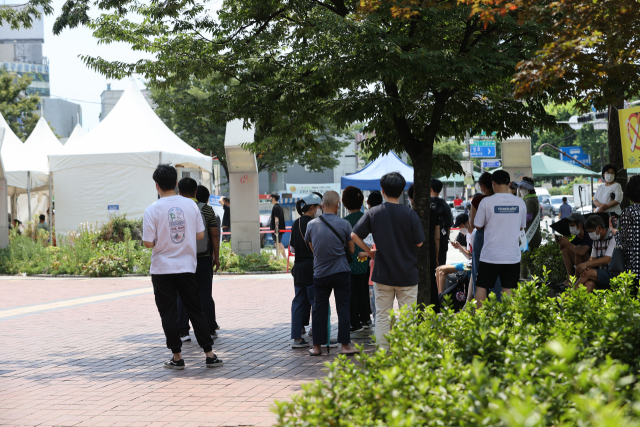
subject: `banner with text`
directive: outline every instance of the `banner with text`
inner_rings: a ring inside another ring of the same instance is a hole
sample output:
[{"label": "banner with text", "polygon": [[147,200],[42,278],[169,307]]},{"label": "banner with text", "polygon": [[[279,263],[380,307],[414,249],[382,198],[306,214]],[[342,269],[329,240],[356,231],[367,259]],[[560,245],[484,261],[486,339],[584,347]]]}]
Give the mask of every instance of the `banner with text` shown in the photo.
[{"label": "banner with text", "polygon": [[301,184],[288,183],[286,186],[286,192],[290,192],[293,198],[302,198],[311,193],[316,192],[323,194],[327,191],[334,191],[340,194],[340,183]]},{"label": "banner with text", "polygon": [[633,168],[640,167],[640,106],[628,109],[618,110],[622,147],[622,151],[624,164],[624,168]]}]

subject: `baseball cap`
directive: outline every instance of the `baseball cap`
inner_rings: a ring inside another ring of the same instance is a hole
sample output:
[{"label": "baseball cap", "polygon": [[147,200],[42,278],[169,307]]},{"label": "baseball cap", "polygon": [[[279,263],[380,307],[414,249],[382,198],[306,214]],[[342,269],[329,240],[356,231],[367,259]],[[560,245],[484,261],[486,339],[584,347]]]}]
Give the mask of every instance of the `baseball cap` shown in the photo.
[{"label": "baseball cap", "polygon": [[459,214],[456,218],[453,227],[456,228],[457,228],[469,221],[469,216],[466,214]]},{"label": "baseball cap", "polygon": [[503,170],[499,170],[492,173],[492,181],[499,185],[506,185],[510,183],[510,177],[509,173]]},{"label": "baseball cap", "polygon": [[310,193],[302,199],[305,204],[308,205],[312,205],[317,204],[317,205],[321,204],[321,199],[318,195],[314,193]]},{"label": "baseball cap", "polygon": [[583,224],[584,226],[585,222],[585,217],[582,215],[578,213],[573,213],[565,219],[569,222],[579,222]]}]

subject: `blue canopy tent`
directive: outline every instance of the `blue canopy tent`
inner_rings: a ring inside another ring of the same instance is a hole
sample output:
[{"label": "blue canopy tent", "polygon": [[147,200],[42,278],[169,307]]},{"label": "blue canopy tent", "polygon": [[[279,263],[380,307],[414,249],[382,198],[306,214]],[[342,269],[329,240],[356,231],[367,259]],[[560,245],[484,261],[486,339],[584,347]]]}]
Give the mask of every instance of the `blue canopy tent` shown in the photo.
[{"label": "blue canopy tent", "polygon": [[349,186],[354,186],[362,190],[381,190],[380,183],[380,178],[387,173],[394,172],[399,172],[405,179],[407,183],[405,190],[412,184],[414,175],[413,168],[405,163],[397,156],[393,152],[379,157],[370,163],[363,169],[350,175],[341,177],[341,188],[343,189]]}]

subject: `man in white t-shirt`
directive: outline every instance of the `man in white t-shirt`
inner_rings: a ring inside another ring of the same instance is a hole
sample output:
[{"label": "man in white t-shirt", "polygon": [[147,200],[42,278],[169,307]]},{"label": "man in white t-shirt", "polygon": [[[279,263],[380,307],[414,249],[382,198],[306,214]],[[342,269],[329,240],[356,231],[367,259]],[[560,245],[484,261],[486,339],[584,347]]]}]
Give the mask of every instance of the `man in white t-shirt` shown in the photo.
[{"label": "man in white t-shirt", "polygon": [[204,238],[205,228],[197,205],[191,200],[176,194],[177,172],[173,165],[159,164],[153,175],[160,198],[145,210],[143,224],[143,242],[146,248],[153,248],[150,270],[156,303],[161,318],[167,346],[173,352],[173,358],[163,364],[165,368],[182,370],[186,367],[181,355],[182,342],[177,317],[177,297],[179,296],[190,318],[198,343],[206,354],[205,365],[210,368],[222,366],[223,362],[212,352],[213,341],[211,337],[206,316],[202,310],[195,272],[197,264],[196,258],[197,250],[196,241]]},{"label": "man in white t-shirt", "polygon": [[506,294],[511,294],[511,289],[517,287],[520,274],[520,262],[521,258],[520,241],[521,230],[525,230],[527,210],[524,200],[509,193],[510,174],[500,169],[492,174],[492,186],[495,194],[484,198],[479,205],[474,221],[474,225],[479,228],[484,228],[484,243],[480,257],[476,286],[476,299],[480,308],[486,298],[488,290],[494,287],[499,276],[502,288]]}]

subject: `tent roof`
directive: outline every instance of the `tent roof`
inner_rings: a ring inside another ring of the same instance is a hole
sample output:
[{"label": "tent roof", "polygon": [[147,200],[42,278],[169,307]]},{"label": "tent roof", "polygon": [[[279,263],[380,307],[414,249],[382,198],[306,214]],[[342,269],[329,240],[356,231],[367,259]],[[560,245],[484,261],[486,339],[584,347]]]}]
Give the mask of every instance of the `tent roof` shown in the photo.
[{"label": "tent roof", "polygon": [[31,134],[24,143],[24,147],[29,154],[30,163],[38,170],[49,171],[48,159],[48,155],[61,153],[63,146],[52,131],[44,117],[40,117],[34,129]]},{"label": "tent roof", "polygon": [[532,170],[534,177],[567,176],[565,175],[584,176],[600,176],[600,173],[592,171],[546,155],[542,153],[535,153],[532,157]]},{"label": "tent roof", "polygon": [[159,162],[168,163],[189,168],[200,168],[210,172],[212,168],[211,158],[200,153],[191,147],[174,134],[155,113],[132,80],[129,86],[108,116],[89,133],[83,137],[81,145],[75,143],[59,154],[51,155],[49,159],[52,171],[99,164],[125,164],[137,166],[156,167]]},{"label": "tent roof", "polygon": [[71,134],[64,145],[66,151],[70,147],[74,146],[80,138],[87,134],[85,130],[78,124],[77,123]]},{"label": "tent roof", "polygon": [[407,183],[406,189],[413,183],[413,168],[409,166],[393,153],[389,153],[381,156],[368,164],[365,168],[353,174],[341,177],[341,188],[343,189],[350,185],[355,186],[363,190],[380,190],[380,178],[385,174],[391,172],[399,172],[405,179]]},{"label": "tent roof", "polygon": [[46,157],[44,157],[45,163],[34,158],[34,153],[28,151],[23,142],[17,137],[1,114],[0,115],[0,127],[5,128],[5,132],[1,150],[2,160],[6,175],[8,187],[14,187],[27,190],[27,172],[30,171],[33,177],[32,186],[37,187],[45,183],[39,181],[42,179],[46,179],[45,175],[48,174],[48,166],[46,163]]}]

